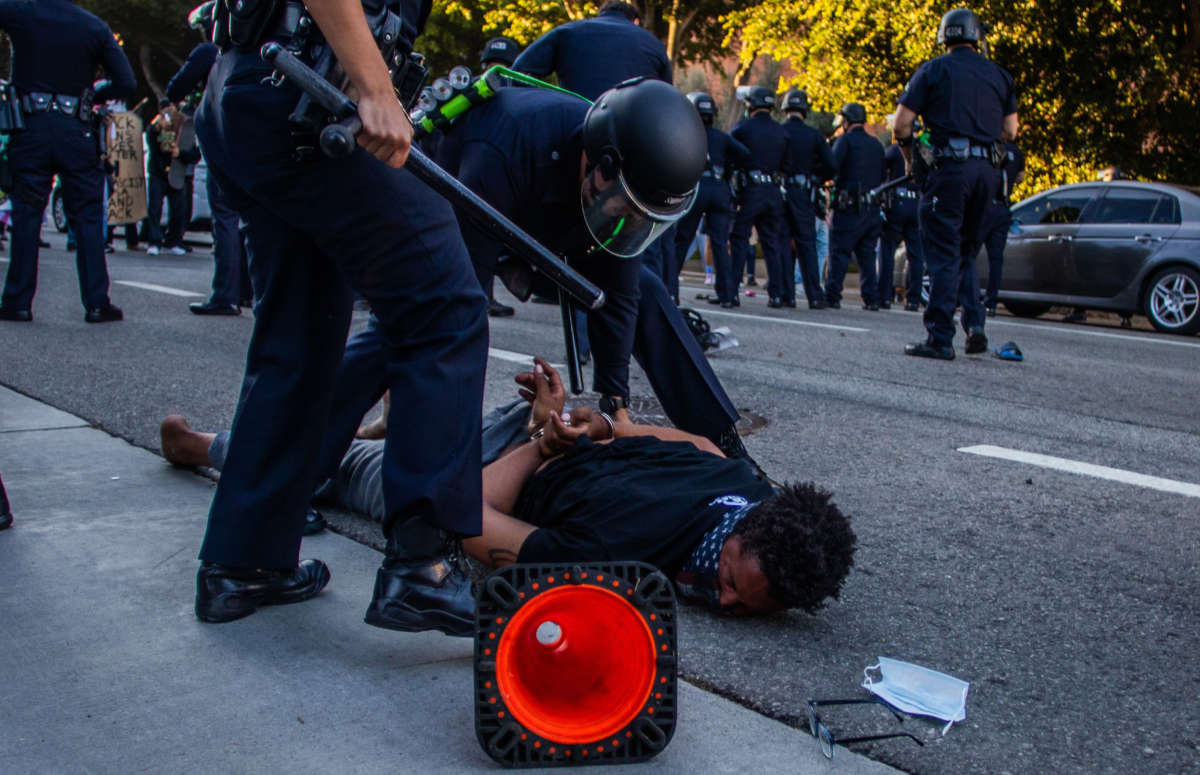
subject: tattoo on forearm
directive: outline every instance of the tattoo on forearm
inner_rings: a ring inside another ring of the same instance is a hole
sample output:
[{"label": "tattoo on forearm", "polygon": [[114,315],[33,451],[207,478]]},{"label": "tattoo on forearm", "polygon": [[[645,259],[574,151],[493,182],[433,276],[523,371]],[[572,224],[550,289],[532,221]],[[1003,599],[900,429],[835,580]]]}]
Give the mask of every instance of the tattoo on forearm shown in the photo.
[{"label": "tattoo on forearm", "polygon": [[499,567],[517,562],[517,555],[510,550],[498,548],[488,549],[489,561],[493,567]]}]

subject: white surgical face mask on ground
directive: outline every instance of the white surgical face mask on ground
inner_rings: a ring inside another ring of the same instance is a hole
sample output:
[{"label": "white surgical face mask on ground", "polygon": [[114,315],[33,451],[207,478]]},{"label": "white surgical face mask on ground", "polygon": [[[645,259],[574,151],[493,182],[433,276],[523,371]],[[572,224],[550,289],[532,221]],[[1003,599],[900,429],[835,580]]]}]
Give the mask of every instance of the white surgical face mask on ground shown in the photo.
[{"label": "white surgical face mask on ground", "polygon": [[[899,710],[915,715],[929,716],[949,722],[942,730],[943,736],[953,723],[965,719],[965,706],[969,683],[943,673],[910,663],[879,656],[878,663],[864,669],[864,681],[862,686]],[[877,670],[881,676],[877,681],[872,679],[871,670]]]}]

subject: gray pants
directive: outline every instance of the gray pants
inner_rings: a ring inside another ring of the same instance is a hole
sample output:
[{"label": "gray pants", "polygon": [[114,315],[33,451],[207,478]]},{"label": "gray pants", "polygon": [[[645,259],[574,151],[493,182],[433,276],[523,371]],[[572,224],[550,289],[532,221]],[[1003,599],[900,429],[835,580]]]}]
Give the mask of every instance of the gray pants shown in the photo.
[{"label": "gray pants", "polygon": [[[340,507],[367,515],[373,520],[382,522],[385,515],[382,482],[383,441],[354,440],[342,460],[336,476],[322,484],[315,495],[320,498],[334,501]],[[482,464],[487,465],[497,459],[510,446],[525,439],[526,427],[529,417],[529,406],[524,400],[519,400],[494,410],[482,418]],[[210,466],[218,470],[223,468],[228,445],[229,431],[220,431],[209,447]]]}]

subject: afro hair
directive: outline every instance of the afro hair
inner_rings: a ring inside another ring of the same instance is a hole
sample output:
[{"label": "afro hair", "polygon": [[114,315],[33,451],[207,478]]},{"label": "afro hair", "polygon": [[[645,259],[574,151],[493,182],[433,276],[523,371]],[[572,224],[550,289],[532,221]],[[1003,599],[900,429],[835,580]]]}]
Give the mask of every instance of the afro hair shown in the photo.
[{"label": "afro hair", "polygon": [[838,598],[841,585],[853,564],[856,541],[849,519],[831,501],[832,494],[811,483],[794,483],[785,485],[771,497],[761,502],[734,527],[732,534],[741,537],[743,549],[755,554],[768,581],[771,598],[786,608],[800,608],[809,613],[814,613],[825,605],[828,598]]}]

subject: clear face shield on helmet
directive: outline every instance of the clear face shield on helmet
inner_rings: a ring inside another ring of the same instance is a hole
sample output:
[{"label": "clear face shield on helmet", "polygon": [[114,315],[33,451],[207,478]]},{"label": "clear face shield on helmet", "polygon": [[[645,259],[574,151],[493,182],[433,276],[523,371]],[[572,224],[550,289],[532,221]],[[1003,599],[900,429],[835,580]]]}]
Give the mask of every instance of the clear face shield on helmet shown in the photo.
[{"label": "clear face shield on helmet", "polygon": [[697,188],[693,187],[685,196],[672,198],[666,205],[651,205],[638,198],[629,186],[623,174],[618,172],[615,179],[608,179],[597,164],[587,173],[581,186],[581,207],[586,226],[597,246],[610,254],[624,258],[637,256],[688,212],[696,197]]}]

